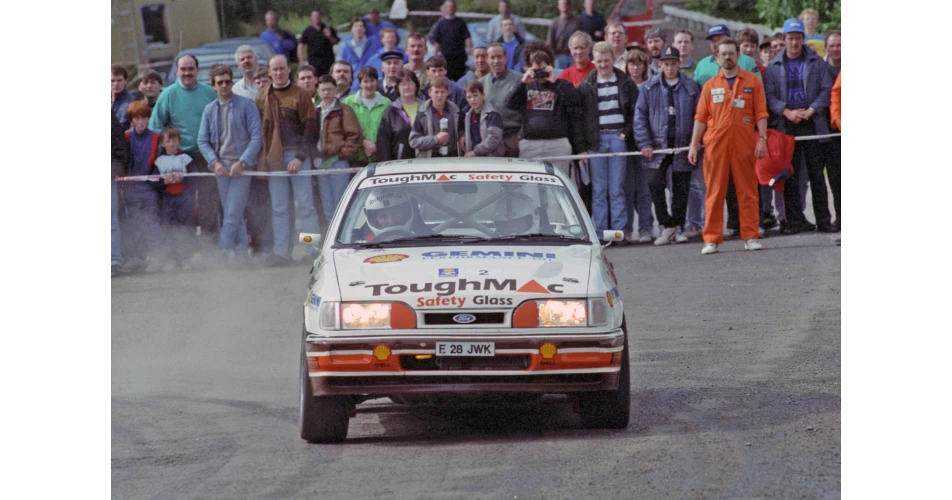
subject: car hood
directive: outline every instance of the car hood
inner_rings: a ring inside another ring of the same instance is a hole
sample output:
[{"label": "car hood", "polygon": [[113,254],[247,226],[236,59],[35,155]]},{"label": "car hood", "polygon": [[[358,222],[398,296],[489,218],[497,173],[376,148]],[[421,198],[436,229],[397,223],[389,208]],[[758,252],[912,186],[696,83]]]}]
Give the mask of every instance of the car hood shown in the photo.
[{"label": "car hood", "polygon": [[467,307],[516,305],[523,300],[535,296],[549,298],[587,296],[590,269],[593,247],[586,245],[558,246],[467,246],[424,247],[371,250],[340,249],[334,252],[334,261],[338,275],[342,301],[400,300],[416,308]]}]

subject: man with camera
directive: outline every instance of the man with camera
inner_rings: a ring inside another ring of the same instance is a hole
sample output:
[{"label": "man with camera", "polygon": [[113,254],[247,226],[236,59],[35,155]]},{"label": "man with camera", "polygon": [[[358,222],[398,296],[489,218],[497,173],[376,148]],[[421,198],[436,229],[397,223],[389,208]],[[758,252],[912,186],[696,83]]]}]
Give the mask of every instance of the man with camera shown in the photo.
[{"label": "man with camera", "polygon": [[[531,66],[506,101],[506,108],[524,112],[524,124],[522,130],[522,138],[519,142],[519,157],[524,158],[570,155],[572,151],[570,136],[574,131],[570,124],[571,120],[581,118],[577,116],[581,109],[582,99],[578,91],[570,82],[556,78],[553,65],[554,57],[550,48],[546,47],[532,54],[530,61]],[[554,166],[569,174],[569,160],[557,160],[552,162]],[[584,137],[575,139],[577,143],[584,143]]]}]

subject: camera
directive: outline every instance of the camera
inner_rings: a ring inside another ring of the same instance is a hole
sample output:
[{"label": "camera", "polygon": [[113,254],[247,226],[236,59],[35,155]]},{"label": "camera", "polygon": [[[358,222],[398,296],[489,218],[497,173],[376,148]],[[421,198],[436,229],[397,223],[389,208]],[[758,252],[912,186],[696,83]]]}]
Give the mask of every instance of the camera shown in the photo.
[{"label": "camera", "polygon": [[544,69],[538,69],[533,72],[533,78],[536,79],[544,79],[549,77],[550,75],[549,71],[548,71]]}]

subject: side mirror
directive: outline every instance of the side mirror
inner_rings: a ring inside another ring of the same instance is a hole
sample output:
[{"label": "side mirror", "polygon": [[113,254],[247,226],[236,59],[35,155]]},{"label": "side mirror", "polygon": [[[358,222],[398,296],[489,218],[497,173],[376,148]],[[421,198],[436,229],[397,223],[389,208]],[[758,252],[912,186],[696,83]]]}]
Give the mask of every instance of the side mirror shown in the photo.
[{"label": "side mirror", "polygon": [[320,249],[319,245],[322,235],[315,233],[305,233],[301,232],[303,233],[299,233],[299,241],[302,243],[309,244],[316,249]]},{"label": "side mirror", "polygon": [[603,230],[602,237],[602,241],[611,242],[624,241],[624,232],[619,230]]}]

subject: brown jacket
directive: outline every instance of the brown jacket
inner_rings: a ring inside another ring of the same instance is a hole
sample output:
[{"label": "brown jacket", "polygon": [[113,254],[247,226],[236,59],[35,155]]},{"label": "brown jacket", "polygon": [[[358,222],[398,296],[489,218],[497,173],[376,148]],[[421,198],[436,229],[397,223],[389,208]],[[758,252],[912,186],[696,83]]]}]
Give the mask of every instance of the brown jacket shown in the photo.
[{"label": "brown jacket", "polygon": [[[364,137],[357,116],[351,107],[336,100],[330,111],[323,116],[321,130],[321,153],[324,158],[337,154],[340,160],[347,160],[353,158],[363,145]],[[322,109],[318,105],[316,112],[320,117]]]},{"label": "brown jacket", "polygon": [[319,126],[312,101],[305,91],[292,84],[287,88],[277,92],[272,86],[256,95],[256,104],[261,115],[262,144],[260,166],[263,171],[278,171],[285,170],[284,155],[285,150],[296,150],[296,158],[303,160],[313,155],[313,147],[317,141]]}]

